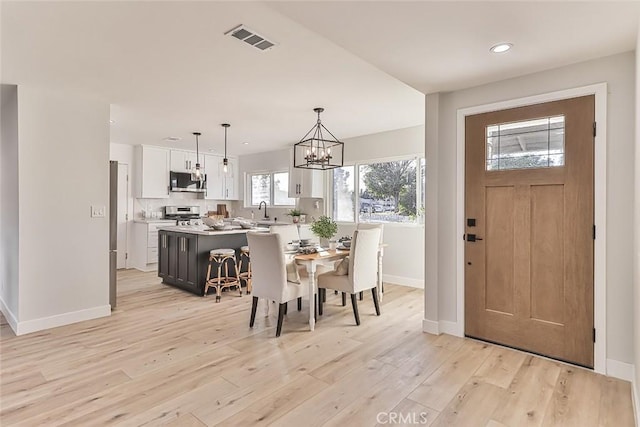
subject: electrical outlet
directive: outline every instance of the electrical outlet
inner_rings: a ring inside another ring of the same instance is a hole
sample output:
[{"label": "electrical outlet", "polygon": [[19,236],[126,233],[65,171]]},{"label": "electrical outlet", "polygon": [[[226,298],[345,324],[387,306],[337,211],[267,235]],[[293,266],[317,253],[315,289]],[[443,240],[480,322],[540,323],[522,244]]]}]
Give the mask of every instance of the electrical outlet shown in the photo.
[{"label": "electrical outlet", "polygon": [[91,208],[91,217],[94,218],[104,218],[106,214],[106,207],[104,206],[96,206],[92,205]]}]

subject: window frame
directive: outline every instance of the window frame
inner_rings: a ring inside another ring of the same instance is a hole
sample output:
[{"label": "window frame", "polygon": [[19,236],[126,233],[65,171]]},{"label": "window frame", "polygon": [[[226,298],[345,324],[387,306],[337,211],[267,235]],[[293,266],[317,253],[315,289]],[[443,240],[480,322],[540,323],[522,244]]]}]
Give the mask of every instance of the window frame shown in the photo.
[{"label": "window frame", "polygon": [[[378,158],[346,162],[344,162],[343,167],[354,166],[354,191],[357,196],[360,192],[360,166],[372,164],[406,160],[414,160],[416,163],[416,210],[418,212],[414,221],[408,222],[360,221],[359,213],[360,209],[360,197],[356,196],[356,201],[354,207],[354,221],[335,221],[339,224],[348,225],[357,225],[361,223],[372,224],[382,224],[394,227],[424,227],[424,209],[426,202],[426,190],[424,201],[421,197],[422,187],[422,177],[420,172],[421,162],[424,158],[426,170],[426,156],[422,153],[408,155]],[[327,175],[325,189],[325,201],[327,199],[326,214],[332,216],[334,207],[333,180],[333,170]]]},{"label": "window frame", "polygon": [[247,208],[256,208],[260,205],[253,205],[252,202],[253,199],[252,194],[252,177],[258,175],[269,175],[269,181],[270,185],[268,205],[269,207],[282,208],[294,208],[295,206],[295,198],[291,198],[294,202],[293,204],[274,204],[275,196],[275,186],[274,175],[279,174],[286,173],[288,178],[287,183],[287,194],[288,192],[288,181],[291,175],[290,171],[287,169],[280,169],[276,170],[269,170],[246,172],[245,177],[244,207]]}]

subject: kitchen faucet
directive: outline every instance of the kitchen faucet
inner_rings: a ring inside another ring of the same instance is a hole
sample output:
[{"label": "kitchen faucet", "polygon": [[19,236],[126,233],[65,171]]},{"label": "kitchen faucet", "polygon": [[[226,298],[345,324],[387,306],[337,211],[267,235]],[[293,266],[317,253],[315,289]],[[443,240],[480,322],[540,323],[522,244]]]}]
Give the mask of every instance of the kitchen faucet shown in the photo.
[{"label": "kitchen faucet", "polygon": [[263,203],[264,205],[264,219],[269,219],[269,216],[267,214],[267,203],[265,201],[261,201],[258,209],[261,210],[262,206]]}]

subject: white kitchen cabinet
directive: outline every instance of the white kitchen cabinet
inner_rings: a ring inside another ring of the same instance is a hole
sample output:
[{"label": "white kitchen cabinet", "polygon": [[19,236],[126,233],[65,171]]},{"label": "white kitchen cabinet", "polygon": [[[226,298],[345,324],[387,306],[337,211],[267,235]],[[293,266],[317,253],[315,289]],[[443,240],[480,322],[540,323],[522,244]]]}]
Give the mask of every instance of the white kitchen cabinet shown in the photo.
[{"label": "white kitchen cabinet", "polygon": [[238,200],[238,160],[235,158],[228,158],[228,166],[233,172],[233,177],[224,177],[222,162],[224,157],[219,155],[212,155],[208,154],[204,156],[205,158],[205,172],[207,176],[207,191],[205,197],[206,199],[221,200]]},{"label": "white kitchen cabinet", "polygon": [[[197,162],[197,157],[195,152],[180,150],[171,150],[171,171],[176,172],[190,172],[195,166]],[[200,153],[200,164],[203,169],[205,165],[204,155]]]},{"label": "white kitchen cabinet", "polygon": [[165,226],[170,226],[175,225],[175,221],[162,220],[156,221],[135,221],[134,224],[132,261],[135,268],[142,271],[148,272],[157,269],[158,257],[158,228]]},{"label": "white kitchen cabinet", "polygon": [[169,198],[170,150],[166,148],[141,145],[136,147],[136,160],[138,167],[136,194],[136,198]]},{"label": "white kitchen cabinet", "polygon": [[[291,167],[289,171],[289,187],[288,196],[291,198],[324,198],[324,171],[318,170],[310,170]],[[293,165],[293,149],[291,151],[290,165]]]}]

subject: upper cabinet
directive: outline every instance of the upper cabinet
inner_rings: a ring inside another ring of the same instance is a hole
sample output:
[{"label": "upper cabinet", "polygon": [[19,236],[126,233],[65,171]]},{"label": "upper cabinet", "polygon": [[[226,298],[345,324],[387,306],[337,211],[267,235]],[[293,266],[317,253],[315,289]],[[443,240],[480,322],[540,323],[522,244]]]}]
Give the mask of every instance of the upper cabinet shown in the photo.
[{"label": "upper cabinet", "polygon": [[136,146],[136,159],[138,167],[136,194],[136,198],[169,198],[170,160],[170,150],[166,148],[147,146]]},{"label": "upper cabinet", "polygon": [[238,200],[239,196],[238,191],[239,174],[238,161],[236,158],[228,158],[228,167],[232,172],[232,177],[226,177],[222,168],[223,156],[218,155],[204,154],[205,171],[207,178],[207,191],[205,197],[206,199],[221,200]]},{"label": "upper cabinet", "polygon": [[[197,162],[196,153],[194,152],[179,150],[171,150],[171,166],[170,170],[176,172],[190,172],[195,166]],[[200,164],[203,169],[205,166],[205,162],[204,157],[206,156],[200,153]]]},{"label": "upper cabinet", "polygon": [[[290,166],[289,173],[289,187],[288,196],[291,198],[324,198],[324,175],[322,170],[311,170],[296,168]],[[290,160],[290,164],[293,165],[293,150],[291,150]]]}]

